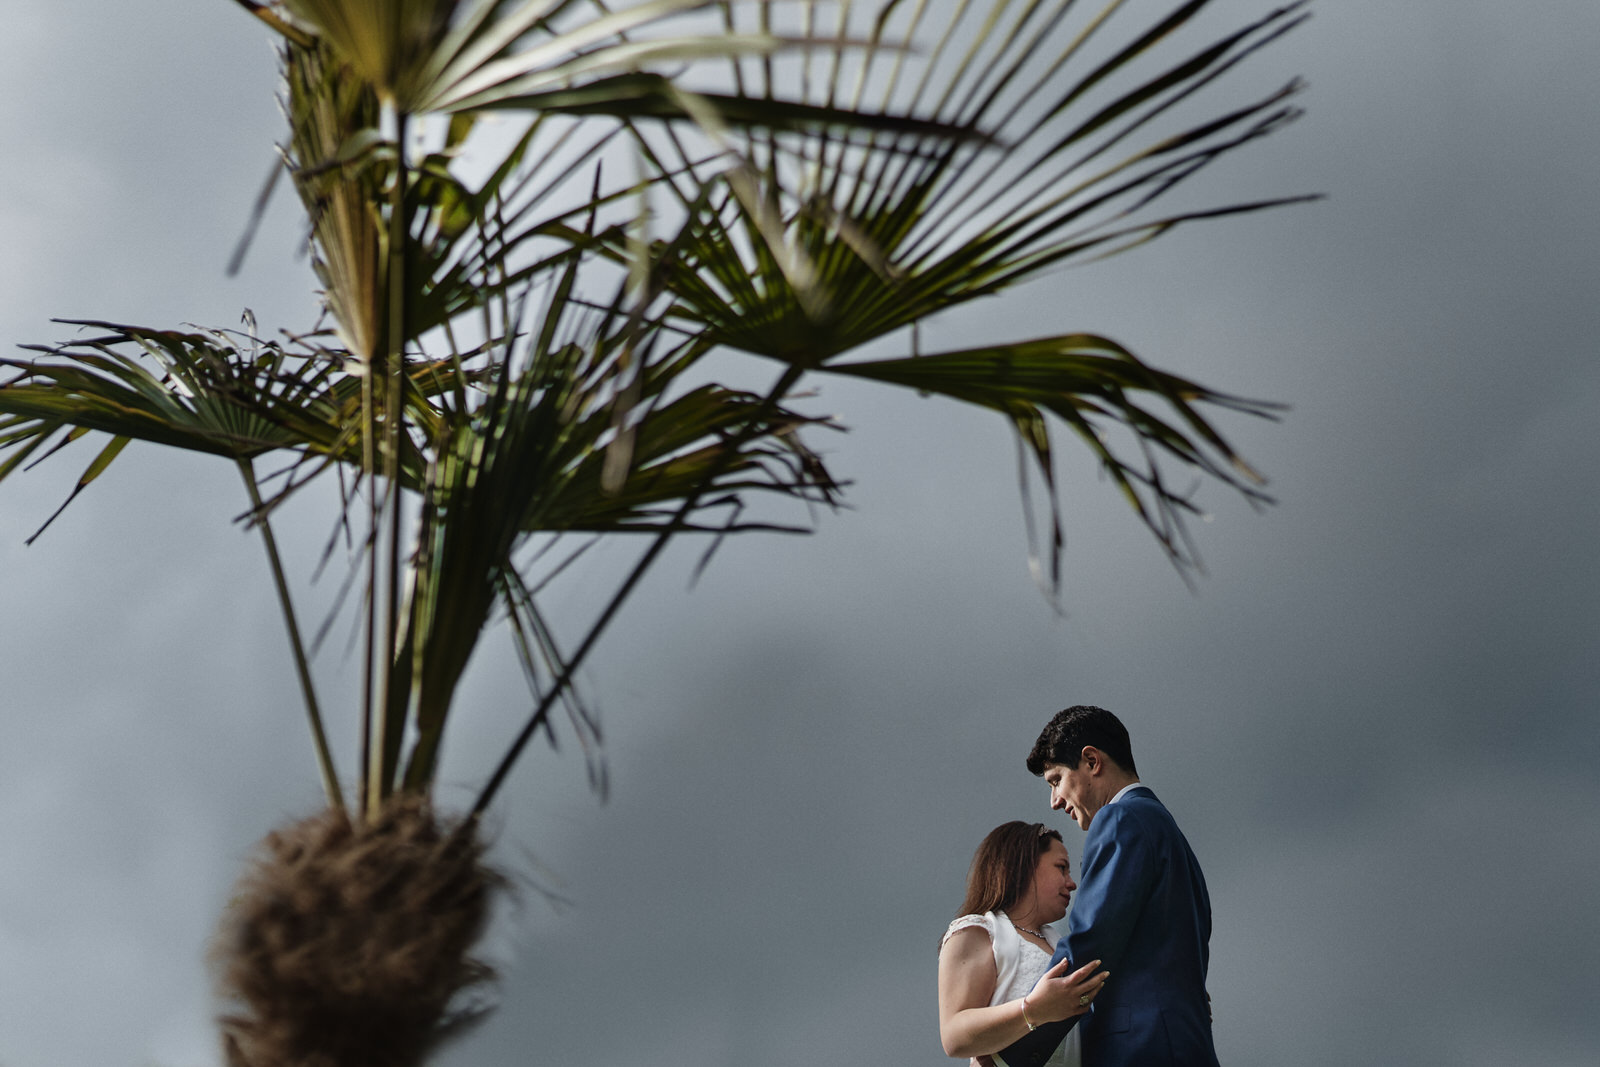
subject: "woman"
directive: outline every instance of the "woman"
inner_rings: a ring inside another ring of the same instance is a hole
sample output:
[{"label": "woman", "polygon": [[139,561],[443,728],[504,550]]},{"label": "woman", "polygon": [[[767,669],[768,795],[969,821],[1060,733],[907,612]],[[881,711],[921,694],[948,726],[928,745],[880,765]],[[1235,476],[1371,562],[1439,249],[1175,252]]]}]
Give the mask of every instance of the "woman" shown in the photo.
[{"label": "woman", "polygon": [[[1049,925],[1063,918],[1076,885],[1071,878],[1067,851],[1059,833],[1039,823],[1008,822],[989,833],[978,849],[969,872],[966,896],[957,919],[950,924],[940,948],[938,984],[941,1043],[950,1057],[990,1057],[1001,1067],[1004,1062],[995,1054],[1040,1024],[1085,1013],[1109,976],[1095,960],[1067,974],[1069,960],[1048,968],[1058,935]],[[1048,1067],[1080,1067],[1076,1027],[1048,1062]]]}]

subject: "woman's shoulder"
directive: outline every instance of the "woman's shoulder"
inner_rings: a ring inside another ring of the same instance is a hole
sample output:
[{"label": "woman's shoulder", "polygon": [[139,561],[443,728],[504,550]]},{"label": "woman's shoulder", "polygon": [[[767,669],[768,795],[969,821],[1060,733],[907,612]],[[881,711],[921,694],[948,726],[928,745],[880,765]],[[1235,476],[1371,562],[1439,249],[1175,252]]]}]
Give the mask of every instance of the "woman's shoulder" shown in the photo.
[{"label": "woman's shoulder", "polygon": [[950,923],[941,941],[941,947],[953,936],[963,930],[974,928],[981,928],[992,939],[995,932],[995,918],[994,913],[984,913],[980,914],[969,914],[958,917]]}]

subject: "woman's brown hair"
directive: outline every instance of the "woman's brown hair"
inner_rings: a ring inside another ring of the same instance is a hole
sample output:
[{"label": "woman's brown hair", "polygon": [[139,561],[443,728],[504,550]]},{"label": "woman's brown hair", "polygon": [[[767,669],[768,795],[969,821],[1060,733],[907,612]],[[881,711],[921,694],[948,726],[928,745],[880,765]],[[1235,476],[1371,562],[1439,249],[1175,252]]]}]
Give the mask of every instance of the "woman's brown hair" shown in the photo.
[{"label": "woman's brown hair", "polygon": [[1031,884],[1040,855],[1048,849],[1051,841],[1063,841],[1060,833],[1044,824],[1012,821],[995,828],[984,839],[976,851],[968,876],[966,894],[957,916],[1005,910],[1015,904]]}]

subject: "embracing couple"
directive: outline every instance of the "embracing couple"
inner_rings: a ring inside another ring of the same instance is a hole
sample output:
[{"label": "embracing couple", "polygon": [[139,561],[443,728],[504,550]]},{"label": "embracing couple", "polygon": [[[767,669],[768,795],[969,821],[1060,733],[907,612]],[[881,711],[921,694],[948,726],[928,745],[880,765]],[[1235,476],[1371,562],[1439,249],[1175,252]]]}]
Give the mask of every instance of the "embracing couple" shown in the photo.
[{"label": "embracing couple", "polygon": [[[973,858],[965,900],[940,949],[938,986],[941,1040],[947,1055],[991,1061],[999,1067],[1216,1067],[1206,980],[1211,922],[1208,894],[1200,867],[1172,816],[1137,776],[1127,729],[1112,713],[1094,706],[1076,706],[1059,713],[1045,726],[1027,759],[1027,768],[1049,785],[1052,809],[1062,809],[1087,833],[1077,883],[1060,833],[1040,823],[1009,822],[989,833]],[[1065,915],[1074,890],[1079,890],[1063,937],[1051,926]]]}]

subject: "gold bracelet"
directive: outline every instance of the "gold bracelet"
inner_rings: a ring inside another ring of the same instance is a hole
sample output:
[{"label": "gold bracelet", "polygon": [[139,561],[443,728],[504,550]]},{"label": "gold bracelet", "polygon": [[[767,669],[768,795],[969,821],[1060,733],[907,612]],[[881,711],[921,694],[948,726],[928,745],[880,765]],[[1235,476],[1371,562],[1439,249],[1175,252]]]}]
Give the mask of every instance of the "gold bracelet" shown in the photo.
[{"label": "gold bracelet", "polygon": [[1020,1000],[1022,1019],[1030,1032],[1036,1031],[1036,1026],[1029,1019],[1027,1015],[1027,1011],[1026,994]]}]

